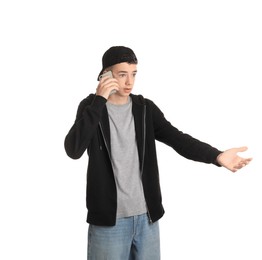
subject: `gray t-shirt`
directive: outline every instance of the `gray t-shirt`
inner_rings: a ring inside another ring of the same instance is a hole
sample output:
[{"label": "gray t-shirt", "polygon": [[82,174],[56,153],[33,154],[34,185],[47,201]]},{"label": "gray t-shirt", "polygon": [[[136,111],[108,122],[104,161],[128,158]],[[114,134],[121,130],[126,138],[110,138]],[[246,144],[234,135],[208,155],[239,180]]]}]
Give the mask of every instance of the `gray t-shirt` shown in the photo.
[{"label": "gray t-shirt", "polygon": [[135,131],[134,120],[132,112],[132,102],[130,96],[128,103],[123,105],[117,105],[107,102],[107,106],[109,117],[110,129],[111,147],[112,163],[117,189],[117,218],[139,215],[147,212],[147,210],[144,196],[139,167],[139,162]]}]

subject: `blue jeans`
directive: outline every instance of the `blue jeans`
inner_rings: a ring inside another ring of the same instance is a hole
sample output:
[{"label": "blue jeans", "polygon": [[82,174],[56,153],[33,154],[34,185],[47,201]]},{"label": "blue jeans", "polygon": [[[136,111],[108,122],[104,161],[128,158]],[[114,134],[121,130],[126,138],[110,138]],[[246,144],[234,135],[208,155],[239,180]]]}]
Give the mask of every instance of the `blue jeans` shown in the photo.
[{"label": "blue jeans", "polygon": [[143,215],[117,219],[116,225],[111,227],[90,225],[88,231],[88,260],[160,260],[160,245],[159,226],[158,222],[150,223],[147,214],[141,214]]}]

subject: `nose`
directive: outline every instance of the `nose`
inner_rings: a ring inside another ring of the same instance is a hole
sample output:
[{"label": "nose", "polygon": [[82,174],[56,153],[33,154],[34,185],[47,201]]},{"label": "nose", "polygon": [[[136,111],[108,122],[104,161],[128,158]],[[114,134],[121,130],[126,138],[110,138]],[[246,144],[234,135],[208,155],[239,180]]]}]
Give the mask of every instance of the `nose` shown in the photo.
[{"label": "nose", "polygon": [[132,75],[127,75],[126,80],[126,85],[132,85],[134,82],[134,77],[133,79]]}]

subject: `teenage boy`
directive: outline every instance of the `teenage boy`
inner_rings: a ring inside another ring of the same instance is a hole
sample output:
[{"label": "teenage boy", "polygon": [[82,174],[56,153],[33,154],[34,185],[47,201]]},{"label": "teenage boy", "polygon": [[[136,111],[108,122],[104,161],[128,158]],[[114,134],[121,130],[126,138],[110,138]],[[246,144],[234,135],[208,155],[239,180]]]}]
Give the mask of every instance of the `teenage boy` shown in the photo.
[{"label": "teenage boy", "polygon": [[[129,48],[122,46],[115,46],[108,49],[104,54],[102,60],[102,69],[98,77],[99,82],[95,94],[91,94],[80,103],[78,109],[75,121],[65,139],[65,149],[69,157],[78,160],[86,150],[89,157],[87,173],[86,204],[88,211],[87,220],[89,224],[88,235],[88,260],[101,260],[105,259],[116,260],[160,260],[160,245],[158,220],[164,215],[164,209],[162,204],[155,140],[162,142],[171,147],[180,155],[191,160],[222,166],[233,172],[235,172],[248,164],[252,158],[242,158],[236,153],[246,151],[246,147],[228,149],[223,152],[180,131],[169,122],[159,108],[150,100],[138,95],[131,94],[134,85],[137,72],[137,59],[135,53]],[[99,77],[104,73],[111,70],[112,76]]]}]

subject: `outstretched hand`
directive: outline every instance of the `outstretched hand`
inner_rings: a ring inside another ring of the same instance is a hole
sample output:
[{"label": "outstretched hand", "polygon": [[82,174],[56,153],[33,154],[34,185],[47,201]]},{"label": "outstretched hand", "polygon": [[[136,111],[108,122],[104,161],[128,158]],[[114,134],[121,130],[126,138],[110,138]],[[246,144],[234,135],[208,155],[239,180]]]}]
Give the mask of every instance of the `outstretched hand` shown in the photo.
[{"label": "outstretched hand", "polygon": [[245,151],[249,148],[245,147],[242,147],[238,148],[233,148],[229,149],[218,155],[217,160],[218,163],[222,166],[233,172],[235,172],[240,169],[247,165],[253,159],[251,158],[243,158],[237,155],[239,154],[236,153]]}]

